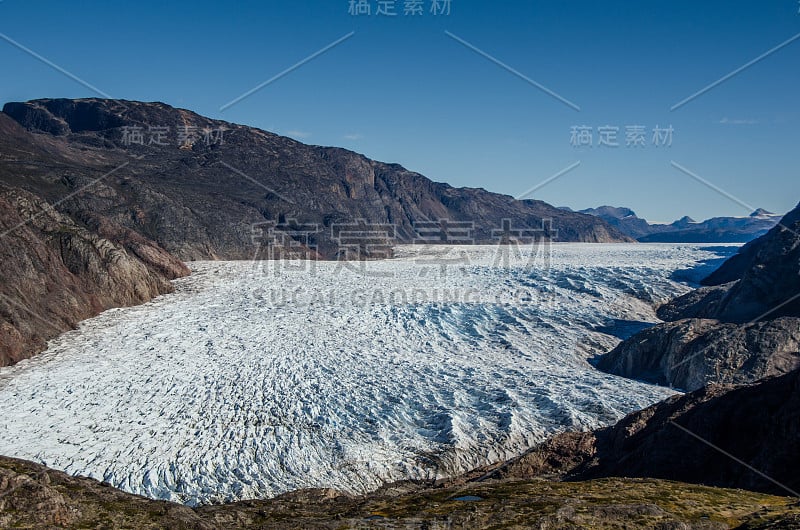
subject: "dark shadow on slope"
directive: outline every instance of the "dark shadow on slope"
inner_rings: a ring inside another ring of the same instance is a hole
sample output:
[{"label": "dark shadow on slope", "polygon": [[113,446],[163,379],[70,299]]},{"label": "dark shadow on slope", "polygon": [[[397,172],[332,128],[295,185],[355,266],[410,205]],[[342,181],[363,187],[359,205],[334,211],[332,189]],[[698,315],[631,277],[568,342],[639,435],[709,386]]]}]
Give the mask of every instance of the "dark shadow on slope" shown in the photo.
[{"label": "dark shadow on slope", "polygon": [[606,324],[594,327],[592,330],[619,338],[619,339],[624,340],[643,330],[651,327],[655,325],[654,323],[634,320],[610,319]]},{"label": "dark shadow on slope", "polygon": [[670,278],[675,281],[688,284],[693,287],[699,287],[701,280],[705,278],[720,267],[727,260],[738,252],[741,247],[740,245],[733,246],[698,247],[698,250],[712,252],[719,256],[703,260],[692,266],[684,269],[678,269],[671,274]]}]

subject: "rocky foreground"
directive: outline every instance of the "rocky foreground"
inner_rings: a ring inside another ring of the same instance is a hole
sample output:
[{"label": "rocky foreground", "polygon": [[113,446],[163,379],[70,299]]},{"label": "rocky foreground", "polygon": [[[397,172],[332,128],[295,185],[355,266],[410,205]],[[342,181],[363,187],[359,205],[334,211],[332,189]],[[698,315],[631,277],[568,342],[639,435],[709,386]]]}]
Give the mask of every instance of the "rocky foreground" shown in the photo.
[{"label": "rocky foreground", "polygon": [[800,506],[794,498],[649,479],[604,479],[581,482],[557,482],[545,480],[495,480],[479,482],[452,482],[438,485],[398,484],[364,497],[349,497],[330,490],[303,490],[265,501],[249,501],[195,509],[127,494],[91,479],[70,476],[29,462],[0,457],[0,528],[136,528],[207,529],[248,528],[281,529],[314,528],[327,529],[378,528],[429,529],[532,528],[574,528],[749,529],[790,528],[800,526]]}]

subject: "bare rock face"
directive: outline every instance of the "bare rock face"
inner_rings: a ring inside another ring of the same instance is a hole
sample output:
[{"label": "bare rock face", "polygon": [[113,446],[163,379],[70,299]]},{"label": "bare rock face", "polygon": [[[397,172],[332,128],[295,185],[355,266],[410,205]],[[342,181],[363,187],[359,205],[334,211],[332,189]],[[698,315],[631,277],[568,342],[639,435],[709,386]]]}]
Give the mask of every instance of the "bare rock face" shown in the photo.
[{"label": "bare rock face", "polygon": [[643,331],[630,340],[625,341],[610,353],[602,356],[596,365],[599,369],[612,373],[670,387],[694,390],[710,383],[746,383],[770,376],[781,375],[800,368],[800,318],[783,317],[772,320],[742,324],[727,323],[706,319],[688,319],[665,323]]},{"label": "bare rock face", "polygon": [[52,208],[33,194],[0,185],[0,258],[3,265],[0,269],[0,365],[12,364],[44,349],[48,340],[76,326],[78,322],[111,307],[139,304],[172,290],[169,280],[188,274],[187,267],[154,244],[108,221],[96,217],[96,231],[91,230]]},{"label": "bare rock face", "polygon": [[686,395],[673,397],[644,410],[631,414],[613,426],[587,433],[566,433],[552,438],[524,455],[501,466],[487,478],[529,478],[545,474],[573,480],[615,476],[658,478],[790,495],[800,489],[800,457],[796,450],[800,441],[800,369],[788,374],[746,386],[712,385]]},{"label": "bare rock face", "polygon": [[800,205],[767,234],[745,246],[740,253],[724,263],[711,277],[732,281],[695,290],[671,301],[658,309],[658,316],[667,321],[631,337],[597,360],[597,368],[615,374],[688,390],[695,390],[709,383],[739,383],[756,381],[763,377],[784,374],[800,366]]},{"label": "bare rock face", "polygon": [[771,230],[772,236],[768,238],[764,237],[753,240],[742,247],[737,254],[732,257],[700,283],[708,286],[719,285],[740,279],[744,276],[745,272],[751,269],[759,260],[763,260],[765,255],[773,253],[783,245],[793,246],[797,236],[795,227],[800,213],[796,207],[792,212],[786,215],[776,227]]},{"label": "bare rock face", "polygon": [[2,470],[0,474],[0,491],[9,491],[17,494],[0,497],[0,526],[9,527],[13,520],[9,512],[18,512],[22,510],[30,510],[31,514],[39,514],[35,519],[36,525],[47,526],[65,527],[74,522],[77,514],[67,506],[65,499],[59,492],[47,487],[47,478],[40,482],[26,475],[13,473]]},{"label": "bare rock face", "polygon": [[760,245],[753,265],[745,271],[740,280],[733,284],[725,297],[721,301],[715,316],[721,320],[731,322],[744,322],[782,316],[800,316],[800,206],[787,215],[777,226],[766,235]]}]

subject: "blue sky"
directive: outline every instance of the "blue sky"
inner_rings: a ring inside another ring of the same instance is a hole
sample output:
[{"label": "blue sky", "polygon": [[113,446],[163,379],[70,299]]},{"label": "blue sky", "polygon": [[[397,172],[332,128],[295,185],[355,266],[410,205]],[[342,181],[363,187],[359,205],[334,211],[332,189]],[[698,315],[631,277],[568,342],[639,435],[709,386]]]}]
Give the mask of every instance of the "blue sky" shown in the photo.
[{"label": "blue sky", "polygon": [[[800,201],[800,110],[800,37],[677,109],[670,107],[800,33],[800,4],[797,0],[723,1],[486,1],[452,0],[449,14],[431,14],[431,0],[422,1],[423,15],[403,15],[405,0],[395,0],[396,17],[377,15],[379,0],[370,0],[372,15],[349,15],[349,0],[279,0],[229,3],[197,1],[183,3],[5,0],[0,1],[0,32],[112,97],[169,103],[212,117],[264,128],[312,144],[343,146],[383,161],[394,162],[451,185],[479,187],[516,196],[538,187],[531,197],[578,209],[605,204],[629,206],[652,221],[670,221],[687,214],[698,219],[721,215],[746,215],[749,205],[784,213]],[[94,97],[99,94],[0,39],[0,102],[48,97]],[[353,36],[223,111],[220,107],[351,32]],[[458,41],[446,31],[579,107],[580,112]],[[572,126],[592,127],[592,147],[571,144]],[[645,126],[645,146],[626,147],[626,127]],[[617,147],[599,146],[599,127],[617,127]],[[652,130],[672,126],[672,146],[652,145]],[[574,169],[538,188],[542,182],[572,165]]]}]

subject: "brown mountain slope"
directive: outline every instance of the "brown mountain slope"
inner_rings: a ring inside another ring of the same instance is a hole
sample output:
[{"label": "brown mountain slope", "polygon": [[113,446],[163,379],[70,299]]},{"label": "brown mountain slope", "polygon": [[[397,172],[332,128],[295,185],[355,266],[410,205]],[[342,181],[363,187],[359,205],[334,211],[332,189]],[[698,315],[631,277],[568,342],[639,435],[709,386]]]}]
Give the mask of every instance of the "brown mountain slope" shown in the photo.
[{"label": "brown mountain slope", "polygon": [[523,456],[498,468],[491,476],[505,478],[528,478],[552,473],[570,480],[583,480],[607,476],[649,477],[791,495],[800,490],[800,454],[796,451],[800,440],[800,370],[788,374],[746,386],[712,385],[689,394],[674,397],[628,416],[613,426],[587,433],[567,433],[554,437]]},{"label": "brown mountain slope", "polygon": [[[0,128],[8,132],[0,136],[0,182],[25,188],[52,202],[87,187],[58,207],[71,214],[98,213],[153,240],[181,259],[248,259],[254,255],[252,226],[256,223],[297,221],[315,227],[309,242],[330,258],[336,254],[335,226],[363,219],[370,223],[391,224],[395,242],[412,242],[417,223],[444,219],[474,223],[474,240],[495,242],[503,219],[511,219],[511,229],[542,229],[542,219],[553,219],[553,228],[545,233],[562,241],[610,242],[630,240],[596,217],[563,211],[537,200],[519,200],[480,189],[458,188],[435,182],[395,164],[377,162],[344,149],[310,146],[257,129],[208,119],[194,113],[157,103],[89,99],[85,100],[44,100],[6,104],[0,117]],[[142,133],[142,144],[132,141],[132,130]],[[167,128],[163,137],[156,133],[158,126]],[[114,173],[97,180],[105,172],[117,168]]]},{"label": "brown mountain slope", "polygon": [[93,226],[91,230],[56,211],[30,193],[0,185],[0,329],[0,366],[12,364],[44,349],[47,340],[75,327],[80,320],[91,317],[108,308],[138,304],[173,290],[168,280],[188,274],[188,268],[150,241],[97,215],[85,221]]}]

